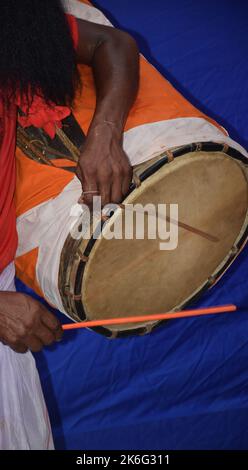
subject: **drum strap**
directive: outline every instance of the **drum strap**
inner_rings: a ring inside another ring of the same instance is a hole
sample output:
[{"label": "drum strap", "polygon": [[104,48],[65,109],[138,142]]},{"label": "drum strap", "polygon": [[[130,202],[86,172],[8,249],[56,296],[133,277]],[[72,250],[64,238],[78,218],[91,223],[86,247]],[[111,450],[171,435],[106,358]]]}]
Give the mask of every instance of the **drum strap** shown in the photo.
[{"label": "drum strap", "polygon": [[[56,127],[56,135],[54,139],[52,139],[47,135],[43,129],[32,126],[24,128],[18,123],[17,132],[17,145],[23,152],[28,157],[40,163],[73,172],[75,172],[75,166],[58,166],[54,164],[54,160],[63,159],[77,163],[80,153],[80,148],[83,144],[85,140],[85,136],[80,126],[72,113],[62,121],[62,129]],[[19,111],[20,115],[22,112],[20,109]]]}]

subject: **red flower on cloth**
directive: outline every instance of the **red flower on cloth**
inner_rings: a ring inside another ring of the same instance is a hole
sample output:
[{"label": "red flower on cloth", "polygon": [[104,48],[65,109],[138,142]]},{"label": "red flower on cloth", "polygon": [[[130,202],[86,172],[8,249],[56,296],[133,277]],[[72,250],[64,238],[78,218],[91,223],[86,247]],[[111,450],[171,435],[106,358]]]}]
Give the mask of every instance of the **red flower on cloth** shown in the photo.
[{"label": "red flower on cloth", "polygon": [[56,127],[61,128],[62,126],[61,121],[65,118],[71,114],[70,108],[62,106],[58,106],[51,104],[47,104],[40,96],[35,96],[32,102],[31,106],[24,102],[18,99],[16,104],[18,105],[25,114],[25,116],[18,115],[18,121],[22,127],[27,128],[25,127],[33,126],[38,128],[42,128],[49,136],[52,140],[56,134]]}]

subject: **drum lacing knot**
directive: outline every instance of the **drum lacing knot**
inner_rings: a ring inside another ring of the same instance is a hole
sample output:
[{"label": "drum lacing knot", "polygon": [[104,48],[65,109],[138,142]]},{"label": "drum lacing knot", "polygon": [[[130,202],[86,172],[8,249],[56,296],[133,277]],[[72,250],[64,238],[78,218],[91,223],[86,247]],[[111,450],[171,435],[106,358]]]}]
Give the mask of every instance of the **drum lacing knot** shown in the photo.
[{"label": "drum lacing knot", "polygon": [[133,173],[133,180],[137,189],[139,187],[141,186],[141,181],[138,175],[134,172]]},{"label": "drum lacing knot", "polygon": [[231,253],[234,255],[236,255],[239,251],[238,247],[237,246],[233,246],[231,249]]},{"label": "drum lacing knot", "polygon": [[111,340],[113,339],[116,339],[118,336],[118,332],[116,331],[111,331],[111,336],[107,338]]},{"label": "drum lacing knot", "polygon": [[196,143],[195,151],[201,151],[202,149],[202,143],[200,142],[201,143]]},{"label": "drum lacing knot", "polygon": [[223,145],[222,152],[227,153],[229,149],[229,145],[226,143]]},{"label": "drum lacing knot", "polygon": [[78,252],[79,257],[82,262],[87,263],[89,258],[89,257],[83,254],[79,253]]},{"label": "drum lacing knot", "polygon": [[174,160],[174,156],[172,151],[171,150],[167,150],[166,152],[165,150],[165,155],[167,156],[168,162],[169,163],[173,161]]},{"label": "drum lacing knot", "polygon": [[67,296],[74,300],[79,301],[82,299],[82,295],[81,294],[77,295],[75,294],[70,292],[69,288],[66,288],[65,291],[66,296]]},{"label": "drum lacing knot", "polygon": [[104,222],[108,221],[110,217],[110,215],[104,214],[101,215],[101,220]]},{"label": "drum lacing knot", "polygon": [[145,330],[141,333],[139,334],[142,336],[148,334],[150,334],[154,327],[154,324],[149,324],[143,329]]},{"label": "drum lacing knot", "polygon": [[208,283],[211,285],[213,285],[216,281],[216,280],[215,276],[210,276],[208,279]]}]

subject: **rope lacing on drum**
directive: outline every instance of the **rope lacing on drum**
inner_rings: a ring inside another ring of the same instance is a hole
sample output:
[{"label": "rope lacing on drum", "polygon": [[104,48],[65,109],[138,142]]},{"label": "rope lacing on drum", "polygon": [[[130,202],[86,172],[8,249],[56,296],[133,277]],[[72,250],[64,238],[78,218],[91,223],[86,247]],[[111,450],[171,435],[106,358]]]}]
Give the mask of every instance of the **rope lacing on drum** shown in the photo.
[{"label": "rope lacing on drum", "polygon": [[166,152],[165,150],[165,155],[167,156],[168,162],[169,163],[173,161],[174,159],[174,155],[172,151],[171,150],[167,150]]},{"label": "rope lacing on drum", "polygon": [[77,294],[70,292],[69,288],[67,288],[69,287],[65,288],[65,292],[66,296],[70,297],[72,299],[77,301],[81,301],[82,297],[82,295],[81,294]]}]

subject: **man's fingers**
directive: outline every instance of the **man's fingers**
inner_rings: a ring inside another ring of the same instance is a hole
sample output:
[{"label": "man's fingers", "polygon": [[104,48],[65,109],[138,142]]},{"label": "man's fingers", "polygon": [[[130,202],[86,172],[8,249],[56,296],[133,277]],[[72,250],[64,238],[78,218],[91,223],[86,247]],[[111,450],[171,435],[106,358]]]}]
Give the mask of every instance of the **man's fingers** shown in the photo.
[{"label": "man's fingers", "polygon": [[111,202],[111,180],[103,179],[102,179],[99,184],[99,190],[101,198],[101,206],[103,207],[107,204]]},{"label": "man's fingers", "polygon": [[130,169],[126,172],[124,177],[122,181],[122,188],[123,198],[125,197],[129,190],[132,179],[133,171],[131,166]]},{"label": "man's fingers", "polygon": [[3,344],[10,347],[10,348],[16,352],[20,353],[24,353],[28,351],[28,347],[22,341],[18,340],[16,336],[11,332],[9,333],[7,333],[6,337],[3,339],[2,340]]},{"label": "man's fingers", "polygon": [[122,185],[122,181],[120,177],[116,177],[114,181],[113,181],[111,193],[111,202],[114,203],[119,203],[123,200]]},{"label": "man's fingers", "polygon": [[84,177],[82,180],[82,201],[87,205],[92,208],[93,202],[93,198],[100,195],[99,193],[99,189],[97,181],[97,177],[95,176],[94,178],[90,177],[86,178]]},{"label": "man's fingers", "polygon": [[13,350],[16,352],[21,353],[25,353],[28,349],[28,347],[26,346],[24,341],[18,337],[18,336],[14,331],[7,328],[6,327],[4,334],[5,335],[1,337],[1,343],[2,341],[4,345],[8,346]]},{"label": "man's fingers", "polygon": [[60,323],[58,319],[54,315],[44,308],[44,310],[41,316],[41,323],[55,334],[56,334],[59,332],[63,333],[62,332],[62,328]]},{"label": "man's fingers", "polygon": [[33,335],[37,336],[43,345],[48,345],[55,341],[61,340],[63,333],[62,326],[56,316],[49,311],[43,304],[38,304],[39,309],[36,313],[37,321],[30,330]]},{"label": "man's fingers", "polygon": [[132,169],[123,151],[121,157],[121,159],[116,156],[116,160],[109,158],[107,162],[98,167],[95,166],[91,168],[88,163],[84,166],[80,165],[77,170],[77,174],[81,181],[83,192],[80,201],[86,204],[92,209],[94,196],[101,196],[101,205],[103,208],[106,204],[113,203],[117,203],[121,202],[128,191],[132,176]]},{"label": "man's fingers", "polygon": [[132,168],[128,166],[128,164],[123,167],[122,166],[121,172],[115,176],[112,186],[111,202],[115,203],[119,203],[122,202],[129,190],[131,181],[132,179]]},{"label": "man's fingers", "polygon": [[26,353],[28,351],[28,347],[25,345],[24,345],[21,343],[15,344],[17,343],[9,343],[8,345],[11,349],[17,353]]},{"label": "man's fingers", "polygon": [[41,341],[44,346],[48,346],[55,342],[57,339],[56,331],[52,331],[41,323],[40,326],[35,333],[35,336]]},{"label": "man's fingers", "polygon": [[41,340],[37,337],[33,335],[29,337],[28,336],[25,342],[25,344],[28,348],[29,349],[33,352],[40,352],[44,345]]},{"label": "man's fingers", "polygon": [[8,346],[13,350],[16,352],[20,353],[24,353],[28,351],[28,349],[27,345],[23,342],[19,340],[16,339],[14,335],[9,335],[9,336],[4,342],[4,344]]}]

